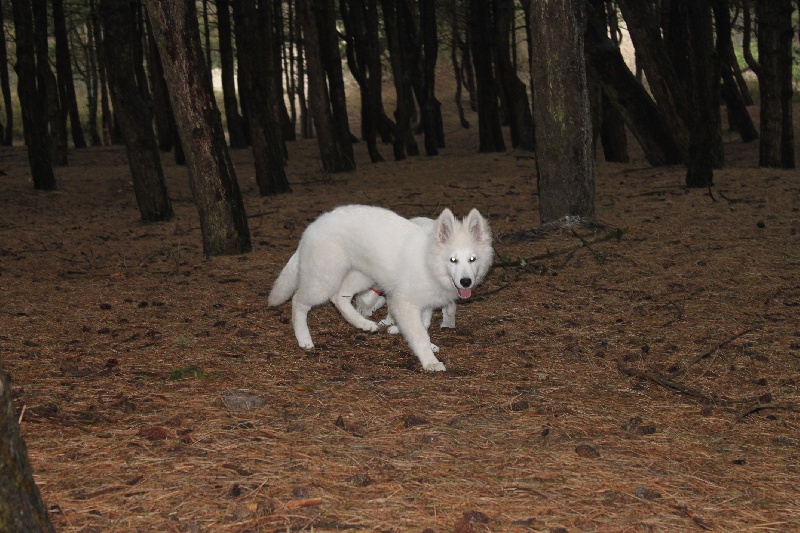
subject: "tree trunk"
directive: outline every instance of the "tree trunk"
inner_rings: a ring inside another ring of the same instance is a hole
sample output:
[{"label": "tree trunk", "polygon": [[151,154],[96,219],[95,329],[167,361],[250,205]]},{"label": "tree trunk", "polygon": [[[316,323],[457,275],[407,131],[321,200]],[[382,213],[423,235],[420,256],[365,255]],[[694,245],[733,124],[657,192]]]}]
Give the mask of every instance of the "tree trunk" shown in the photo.
[{"label": "tree trunk", "polygon": [[[291,192],[285,172],[284,144],[275,94],[271,36],[262,29],[271,25],[268,17],[265,22],[260,20],[260,16],[268,16],[272,8],[268,4],[257,7],[256,0],[233,0],[234,21],[239,59],[240,88],[244,88],[243,107],[248,125],[254,158],[257,182],[262,196]],[[266,9],[266,13],[260,11]]]},{"label": "tree trunk", "polygon": [[682,155],[661,112],[626,64],[619,49],[607,36],[605,26],[598,27],[590,17],[586,33],[587,70],[590,75],[599,81],[609,102],[619,114],[640,145],[648,162],[653,166],[671,165],[683,162]]},{"label": "tree trunk", "polygon": [[532,33],[534,37],[531,64],[535,94],[533,113],[536,126],[537,168],[541,223],[560,221],[566,217],[577,217],[587,219],[594,217],[595,177],[591,124],[584,57],[585,8],[583,0],[542,0],[533,3],[531,14]]},{"label": "tree trunk", "polygon": [[246,253],[251,250],[251,239],[241,194],[226,144],[220,114],[213,96],[212,82],[204,63],[194,0],[163,2],[159,0],[145,0],[149,16],[161,57],[182,144],[186,151],[189,178],[199,215],[204,254],[208,256]]},{"label": "tree trunk", "polygon": [[29,161],[34,188],[44,190],[55,190],[56,186],[52,163],[51,139],[48,132],[46,111],[47,107],[46,90],[41,81],[37,79],[37,71],[33,33],[34,32],[31,0],[13,0],[12,2],[16,41],[18,92],[21,108]]},{"label": "tree trunk", "polygon": [[464,58],[462,53],[462,59],[457,58],[463,49],[464,44],[461,35],[458,22],[459,18],[455,4],[451,14],[451,61],[453,66],[456,88],[454,98],[459,118],[460,125],[464,129],[468,129],[470,125],[469,121],[466,119],[462,102],[462,91],[464,84],[462,75]]},{"label": "tree trunk", "polygon": [[308,108],[306,94],[306,70],[305,66],[307,60],[304,56],[304,46],[305,38],[303,34],[301,19],[302,18],[298,4],[295,1],[296,42],[298,71],[297,76],[297,85],[298,103],[300,110],[300,130],[301,138],[305,139],[309,139],[313,137],[313,118]]},{"label": "tree trunk", "polygon": [[529,151],[535,151],[534,125],[525,85],[518,77],[510,55],[509,31],[513,29],[513,0],[497,0],[495,4],[495,31],[498,39],[497,50],[497,68],[508,111],[512,147],[517,147]]},{"label": "tree trunk", "polygon": [[65,18],[63,6],[63,0],[52,0],[55,44],[56,48],[56,69],[58,77],[58,91],[62,106],[66,109],[69,116],[72,139],[76,148],[86,148],[87,144],[85,139],[78,109],[77,100],[75,92]]},{"label": "tree trunk", "polygon": [[[167,153],[173,149],[177,135],[177,128],[171,106],[166,82],[156,42],[153,35],[152,28],[148,20],[147,24],[148,32],[148,52],[150,72],[149,78],[153,100],[153,111],[156,137],[159,150]],[[180,150],[175,150],[176,157]]]},{"label": "tree trunk", "polygon": [[479,142],[479,152],[501,152],[506,150],[501,127],[495,79],[493,74],[492,59],[494,52],[494,44],[491,38],[492,19],[489,2],[482,0],[470,0],[470,8],[471,46],[477,84],[477,99]]},{"label": "tree trunk", "polygon": [[722,79],[721,92],[726,104],[731,128],[739,134],[743,142],[749,142],[758,138],[759,136],[747,109],[745,100],[734,77],[730,59],[735,58],[731,36],[731,28],[729,15],[730,11],[729,0],[713,0],[713,7],[717,38],[716,45],[717,56],[719,60],[720,70]]},{"label": "tree trunk", "polygon": [[273,65],[272,74],[274,96],[278,109],[285,157],[289,158],[285,145],[286,141],[296,141],[295,129],[286,106],[286,100],[282,80],[282,44],[284,40],[284,25],[282,9],[282,0],[271,0],[271,12],[268,0],[259,0],[259,4],[264,11],[265,16],[271,15],[269,23],[265,24],[265,28],[270,28],[268,35],[271,36],[271,50]]},{"label": "tree trunk", "polygon": [[685,91],[674,68],[650,4],[636,0],[618,0],[619,7],[628,25],[629,32],[637,53],[641,59],[650,89],[666,123],[681,152],[683,161],[688,161],[689,151],[689,131],[687,123],[687,105]]},{"label": "tree trunk", "polygon": [[760,121],[761,132],[759,166],[764,167],[795,168],[793,142],[794,141],[792,121],[792,48],[793,32],[791,18],[793,8],[790,0],[757,0],[759,62],[761,67],[759,79],[761,110]]},{"label": "tree trunk", "polygon": [[219,39],[221,75],[224,107],[230,146],[233,150],[247,147],[246,137],[243,128],[243,121],[238,109],[236,93],[233,48],[231,28],[230,7],[229,0],[217,0],[218,31]]},{"label": "tree trunk", "polygon": [[45,91],[46,105],[50,133],[53,165],[58,166],[64,166],[68,164],[68,154],[67,115],[66,108],[59,103],[58,83],[50,67],[47,6],[46,0],[33,0],[34,41],[38,82],[40,89]]},{"label": "tree trunk", "polygon": [[361,128],[362,138],[366,142],[369,156],[372,162],[381,162],[383,158],[377,148],[377,110],[375,106],[375,101],[371,94],[372,84],[369,77],[375,75],[369,71],[370,67],[366,25],[366,12],[363,0],[340,0],[340,10],[345,31],[346,55],[349,69],[359,85],[361,100]]},{"label": "tree trunk", "polygon": [[108,65],[108,73],[115,113],[124,137],[134,191],[142,220],[150,222],[169,220],[173,214],[165,182],[159,154],[152,126],[153,118],[149,102],[144,100],[135,76],[133,53],[131,47],[133,32],[129,0],[103,0],[100,10],[105,31],[103,45],[106,56],[115,58]]},{"label": "tree trunk", "polygon": [[99,75],[99,88],[101,104],[101,121],[102,127],[103,145],[108,145],[117,140],[112,138],[114,130],[112,120],[107,89],[107,63],[103,43],[102,26],[99,15],[97,5],[94,0],[89,0],[90,11],[93,21],[92,28],[97,54],[97,68]]},{"label": "tree trunk", "polygon": [[[21,435],[10,391],[10,378],[0,367],[0,531],[13,532],[54,532],[48,512],[33,478],[26,445]],[[15,4],[20,0],[14,0]]]},{"label": "tree trunk", "polygon": [[[326,73],[321,50],[321,38],[318,18],[310,0],[297,0],[298,16],[302,19],[307,66],[309,103],[315,125],[323,168],[327,172],[332,173],[355,170],[355,163],[348,132],[344,137],[341,126],[337,125],[332,110],[331,96],[328,91]],[[322,7],[327,12],[327,6]],[[328,20],[332,25],[334,20]],[[334,31],[331,27],[327,31]]]},{"label": "tree trunk", "polygon": [[97,112],[99,88],[99,81],[97,69],[97,47],[94,38],[95,33],[94,26],[95,18],[92,7],[86,17],[87,37],[87,43],[85,47],[86,65],[86,72],[84,76],[87,88],[87,96],[88,112],[87,127],[89,131],[90,143],[92,147],[102,146],[102,140],[98,129],[97,116]]},{"label": "tree trunk", "polygon": [[[749,0],[742,0],[743,25],[742,36],[742,48],[743,56],[747,65],[754,74],[760,79],[761,73],[761,67],[758,61],[756,61],[752,54],[751,39],[753,29],[750,3]],[[757,5],[760,0],[756,0]]]},{"label": "tree trunk", "polygon": [[2,91],[3,103],[5,108],[6,120],[5,126],[2,135],[2,146],[11,146],[13,142],[13,125],[14,119],[8,70],[8,59],[6,41],[5,26],[2,1],[0,1],[0,91]]},{"label": "tree trunk", "polygon": [[435,70],[437,62],[439,42],[438,43],[436,11],[434,0],[419,0],[419,7],[420,29],[423,54],[422,61],[422,83],[423,99],[420,103],[420,108],[424,110],[423,116],[424,138],[426,154],[430,156],[438,155],[438,149],[445,148],[445,142],[440,100],[435,97]]}]

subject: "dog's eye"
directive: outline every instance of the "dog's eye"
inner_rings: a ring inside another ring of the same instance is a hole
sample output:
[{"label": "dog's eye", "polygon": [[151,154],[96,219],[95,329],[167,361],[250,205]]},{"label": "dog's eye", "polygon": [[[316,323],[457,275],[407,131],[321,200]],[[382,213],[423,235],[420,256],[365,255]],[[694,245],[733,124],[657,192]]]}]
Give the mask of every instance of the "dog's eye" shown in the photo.
[{"label": "dog's eye", "polygon": [[454,263],[458,263],[458,259],[455,257],[451,257],[450,260],[450,262],[456,264]]},{"label": "dog's eye", "polygon": [[470,256],[469,261],[471,263],[475,262],[478,259],[474,256]]}]

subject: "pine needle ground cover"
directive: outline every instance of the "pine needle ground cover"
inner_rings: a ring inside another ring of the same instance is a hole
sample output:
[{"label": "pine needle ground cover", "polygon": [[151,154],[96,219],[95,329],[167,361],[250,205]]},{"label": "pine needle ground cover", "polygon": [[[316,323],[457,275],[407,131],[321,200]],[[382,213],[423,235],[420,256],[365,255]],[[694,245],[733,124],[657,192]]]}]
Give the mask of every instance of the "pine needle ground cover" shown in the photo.
[{"label": "pine needle ground cover", "polygon": [[[315,139],[291,144],[288,172],[295,193],[260,199],[248,150],[232,152],[247,207],[255,251],[247,256],[203,259],[197,217],[184,169],[163,157],[177,218],[165,224],[140,224],[122,147],[72,152],[69,167],[57,169],[58,193],[34,192],[23,148],[1,149],[0,210],[1,358],[13,378],[14,396],[38,485],[59,531],[563,531],[800,530],[800,183],[796,172],[757,168],[757,143],[745,145],[726,135],[727,168],[716,171],[712,190],[685,190],[683,167],[650,168],[637,152],[629,165],[598,163],[597,225],[539,228],[534,163],[526,154],[477,154],[475,130],[447,132],[448,147],[440,157],[370,164],[363,144],[356,145],[357,171],[326,176],[320,170]],[[403,340],[387,333],[366,334],[348,326],[331,305],[314,309],[309,321],[317,347],[307,353],[296,347],[288,305],[268,309],[265,296],[307,224],[322,212],[345,203],[373,203],[409,216],[433,216],[448,206],[461,217],[475,206],[488,216],[495,236],[496,266],[469,303],[459,304],[456,330],[439,330],[437,314],[431,332],[448,372],[425,374]]]}]

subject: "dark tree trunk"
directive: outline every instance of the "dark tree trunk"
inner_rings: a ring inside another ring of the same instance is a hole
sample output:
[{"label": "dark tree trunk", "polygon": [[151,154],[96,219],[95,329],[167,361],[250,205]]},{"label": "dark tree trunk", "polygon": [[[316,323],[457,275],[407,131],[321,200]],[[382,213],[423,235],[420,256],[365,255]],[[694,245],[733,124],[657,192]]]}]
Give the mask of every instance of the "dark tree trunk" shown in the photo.
[{"label": "dark tree trunk", "polygon": [[370,160],[374,162],[381,162],[383,158],[377,148],[377,111],[374,99],[371,94],[371,90],[374,84],[370,83],[370,77],[374,75],[370,70],[369,56],[366,26],[366,12],[363,0],[340,0],[340,9],[345,30],[346,54],[349,69],[359,85],[361,100],[361,129],[362,137],[366,143]]},{"label": "dark tree trunk", "polygon": [[282,44],[284,61],[284,77],[289,98],[290,108],[289,106],[290,119],[292,126],[292,130],[295,134],[296,141],[297,113],[297,106],[295,97],[297,92],[295,73],[296,69],[295,50],[293,44],[296,40],[296,29],[294,3],[288,1],[287,8],[287,15],[286,26],[288,33],[285,40]]},{"label": "dark tree trunk", "polygon": [[657,104],[681,152],[683,161],[689,161],[689,133],[687,111],[686,92],[674,67],[665,43],[661,36],[661,30],[656,22],[655,15],[650,4],[639,0],[618,0],[619,7],[627,23],[631,38],[644,68],[648,83]]},{"label": "dark tree trunk", "polygon": [[308,108],[306,94],[306,60],[304,57],[304,43],[305,39],[303,35],[302,25],[301,21],[302,17],[296,0],[295,2],[296,47],[297,51],[297,85],[298,103],[300,110],[300,134],[303,139],[309,139],[313,137],[313,118]]},{"label": "dark tree trunk", "polygon": [[13,110],[12,105],[10,83],[8,71],[8,60],[4,22],[3,9],[3,2],[0,0],[0,91],[2,91],[3,101],[6,117],[6,121],[2,137],[2,146],[11,146],[13,142]]},{"label": "dark tree trunk", "polygon": [[61,104],[66,110],[69,116],[72,139],[76,148],[86,148],[86,143],[80,118],[74,84],[63,4],[63,0],[52,0],[55,44],[56,48],[56,68],[58,79],[58,93],[61,100]]},{"label": "dark tree trunk", "polygon": [[534,37],[531,64],[535,94],[533,112],[536,125],[537,168],[541,223],[560,221],[566,217],[577,217],[587,219],[594,217],[595,177],[591,124],[584,59],[585,8],[583,0],[542,0],[533,3],[531,14],[532,33]]},{"label": "dark tree trunk", "polygon": [[382,143],[392,143],[396,124],[387,116],[382,99],[382,48],[378,33],[379,23],[377,0],[362,0],[365,6],[368,60],[370,75],[369,79],[370,93],[377,116],[377,127]]},{"label": "dark tree trunk", "polygon": [[424,100],[420,103],[420,107],[425,109],[425,119],[424,125],[426,155],[438,155],[438,149],[445,149],[445,140],[440,101],[435,97],[435,72],[438,56],[438,44],[436,10],[434,0],[419,0],[421,37],[423,53],[423,80]]},{"label": "dark tree trunk", "polygon": [[728,112],[730,127],[740,135],[743,142],[749,142],[758,138],[759,136],[747,109],[746,103],[735,79],[730,59],[735,58],[731,36],[730,13],[729,0],[713,0],[713,7],[717,38],[716,43],[716,50],[719,61],[722,80],[721,93],[725,101]]},{"label": "dark tree trunk", "polygon": [[212,81],[204,62],[194,1],[188,0],[165,2],[158,0],[146,0],[150,20],[161,57],[182,144],[185,149],[190,181],[200,220],[204,254],[208,256],[245,253],[251,250],[250,234],[241,194],[226,144],[220,113],[213,97]]},{"label": "dark tree trunk", "polygon": [[[271,25],[269,16],[271,9],[270,5],[256,5],[256,0],[233,0],[234,21],[239,59],[240,89],[244,87],[243,106],[248,125],[254,158],[257,182],[261,196],[272,195],[291,191],[285,172],[285,148],[281,132],[278,106],[276,100],[272,52],[272,40],[269,32],[264,32],[263,28]],[[259,17],[267,16],[266,25]],[[268,13],[258,12],[265,9]]]},{"label": "dark tree trunk", "polygon": [[96,147],[102,145],[102,140],[98,129],[97,114],[99,87],[97,63],[97,47],[94,38],[95,32],[94,30],[95,18],[92,7],[86,17],[87,37],[87,43],[85,47],[85,54],[87,63],[86,68],[85,80],[87,88],[87,94],[88,114],[87,125],[91,146]]},{"label": "dark tree trunk", "polygon": [[[459,27],[459,12],[454,4],[451,16],[451,61],[453,66],[456,88],[454,98],[459,117],[459,121],[462,128],[467,129],[471,126],[465,115],[462,100],[462,95],[464,83],[462,74],[464,57],[462,52],[464,45]],[[461,60],[459,60],[459,54],[461,54]]]},{"label": "dark tree trunk", "polygon": [[495,5],[495,30],[497,37],[497,68],[508,111],[512,147],[518,147],[524,150],[535,151],[534,129],[532,115],[528,99],[526,86],[518,77],[511,56],[509,34],[513,29],[513,0],[496,0]]},{"label": "dark tree trunk", "polygon": [[50,67],[49,50],[47,5],[46,0],[33,0],[34,42],[36,56],[37,78],[41,88],[45,88],[48,120],[52,142],[53,166],[64,166],[68,164],[67,110],[59,103],[58,83]]},{"label": "dark tree trunk", "polygon": [[406,0],[381,0],[386,37],[389,51],[394,85],[396,94],[395,129],[393,136],[393,152],[395,160],[402,160],[408,155],[414,156],[419,154],[419,150],[413,135],[411,124],[411,117],[413,105],[413,99],[409,61],[406,55],[407,50],[401,45],[399,21],[399,8],[396,2]]},{"label": "dark tree trunk", "polygon": [[492,64],[494,45],[491,35],[493,26],[490,7],[490,3],[483,0],[470,0],[470,10],[471,46],[477,84],[477,101],[479,140],[479,152],[501,152],[506,150],[501,127],[497,93]]},{"label": "dark tree trunk", "polygon": [[[743,56],[747,65],[754,74],[759,78],[761,74],[761,67],[758,61],[756,61],[752,54],[752,48],[751,44],[753,28],[751,10],[750,4],[749,0],[742,0],[743,25],[742,44],[742,48]],[[756,0],[757,5],[760,0]]]},{"label": "dark tree trunk", "polygon": [[103,44],[106,56],[115,58],[108,65],[108,73],[114,110],[124,138],[135,196],[143,221],[153,222],[172,219],[173,213],[168,195],[156,141],[152,126],[153,120],[150,103],[144,100],[134,72],[134,55],[131,47],[134,33],[129,0],[103,0],[100,7],[105,36]]},{"label": "dark tree trunk", "polygon": [[16,42],[18,93],[22,110],[22,116],[29,161],[34,188],[44,190],[56,190],[56,181],[53,173],[51,140],[48,132],[46,111],[47,107],[46,90],[37,75],[32,8],[30,0],[12,0]]},{"label": "dark tree trunk", "polygon": [[793,8],[790,0],[757,0],[759,62],[761,66],[759,79],[761,110],[760,121],[761,132],[759,166],[766,167],[794,168],[794,140],[792,120],[792,50],[793,32],[791,18]]},{"label": "dark tree trunk", "polygon": [[619,49],[607,36],[605,25],[599,27],[592,22],[596,19],[590,18],[586,33],[587,70],[589,75],[598,80],[608,101],[619,114],[642,148],[645,156],[649,163],[654,166],[677,164],[683,162],[682,155],[661,112],[626,64]]},{"label": "dark tree trunk", "polygon": [[720,73],[714,46],[711,6],[709,0],[678,0],[681,4],[681,14],[686,20],[689,76],[687,81],[690,131],[689,158],[687,162],[686,187],[707,187],[713,184],[713,166],[721,167],[724,162],[720,132],[720,116],[719,85]]},{"label": "dark tree trunk", "polygon": [[229,0],[217,0],[218,33],[219,39],[221,75],[224,107],[230,146],[233,150],[247,147],[243,121],[239,112],[236,94],[233,48],[231,28],[230,7]]},{"label": "dark tree trunk", "polygon": [[[161,61],[151,27],[148,20],[147,24],[148,32],[148,48],[150,72],[149,78],[153,102],[153,109],[156,137],[159,150],[166,152],[172,151],[177,135],[177,128],[169,99],[169,95]],[[178,154],[176,149],[176,159]]]},{"label": "dark tree trunk", "polygon": [[114,133],[113,120],[111,113],[108,94],[107,74],[107,63],[103,43],[102,26],[99,15],[97,5],[94,0],[89,0],[90,11],[93,21],[92,28],[97,54],[97,67],[99,75],[99,81],[100,85],[99,90],[101,97],[101,118],[103,141],[103,145],[108,145],[118,140],[112,137]]},{"label": "dark tree trunk", "polygon": [[0,367],[0,531],[11,532],[54,532],[48,512],[33,478],[26,445],[21,435],[13,402],[11,398],[10,380],[7,374]]},{"label": "dark tree trunk", "polygon": [[[284,39],[284,25],[282,9],[282,0],[272,0],[271,23],[265,25],[270,31],[272,50],[274,90],[278,109],[285,155],[288,159],[288,150],[286,152],[285,141],[296,141],[296,132],[286,107],[284,89],[282,81],[282,46]],[[268,16],[267,12],[270,8],[268,0],[258,0],[264,11],[264,16]]]},{"label": "dark tree trunk", "polygon": [[[333,107],[341,108],[342,101],[335,105],[332,99],[344,97],[338,94],[334,97],[329,93],[325,66],[321,49],[323,42],[329,44],[328,40],[322,36],[323,31],[327,36],[334,32],[333,19],[326,16],[329,9],[327,2],[323,7],[309,0],[298,0],[297,4],[298,16],[302,19],[304,31],[304,42],[307,61],[309,102],[317,134],[323,168],[327,172],[332,173],[355,170],[355,164],[349,132],[342,129],[340,111],[333,112]],[[331,24],[330,28],[319,28],[321,22]],[[315,12],[318,8],[323,16],[319,18]],[[330,82],[332,92],[336,81]]]}]

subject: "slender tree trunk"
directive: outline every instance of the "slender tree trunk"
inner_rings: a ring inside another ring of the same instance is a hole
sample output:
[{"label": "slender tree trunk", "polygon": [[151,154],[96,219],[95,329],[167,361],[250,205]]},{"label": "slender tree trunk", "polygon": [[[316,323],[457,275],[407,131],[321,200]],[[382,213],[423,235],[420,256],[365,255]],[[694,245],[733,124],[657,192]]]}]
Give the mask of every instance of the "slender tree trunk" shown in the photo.
[{"label": "slender tree trunk", "polygon": [[300,110],[300,134],[303,139],[309,139],[313,137],[313,118],[308,108],[306,96],[306,61],[304,49],[305,35],[304,37],[301,23],[302,17],[297,1],[295,1],[296,46],[297,52],[297,85],[298,103]]},{"label": "slender tree trunk", "polygon": [[[166,152],[172,151],[177,135],[177,128],[171,106],[166,82],[160,57],[150,24],[148,19],[147,23],[148,35],[148,52],[150,72],[149,77],[153,102],[153,109],[156,137],[159,150]],[[176,158],[178,152],[176,149]]]},{"label": "slender tree trunk", "polygon": [[[600,136],[605,160],[611,162],[617,162],[628,163],[629,159],[626,126],[621,114],[611,102],[604,90],[601,99],[601,121]],[[604,20],[600,23],[600,27],[608,29],[614,46],[619,50],[621,34],[616,6],[611,0],[596,0],[593,5]],[[591,15],[589,19],[589,25],[593,24]],[[588,67],[587,73],[591,71]]]},{"label": "slender tree trunk", "polygon": [[150,222],[169,220],[173,216],[152,124],[153,120],[150,103],[144,100],[135,76],[132,44],[134,32],[129,0],[103,0],[100,9],[105,32],[103,45],[106,56],[116,58],[109,65],[108,73],[115,113],[124,137],[134,191],[142,220]]},{"label": "slender tree trunk", "polygon": [[479,147],[479,152],[502,152],[506,149],[500,122],[498,99],[492,65],[492,60],[494,44],[491,38],[492,19],[489,3],[482,0],[470,0],[470,22],[472,38],[471,45],[477,84]]},{"label": "slender tree trunk", "polygon": [[440,101],[435,97],[435,72],[438,56],[439,43],[437,33],[436,9],[434,0],[419,0],[421,38],[423,51],[423,79],[424,99],[419,106],[425,108],[426,118],[424,123],[426,155],[438,155],[438,149],[445,148],[444,132]]},{"label": "slender tree trunk", "polygon": [[52,0],[55,44],[56,48],[56,69],[58,76],[58,91],[61,101],[61,105],[68,111],[73,142],[76,148],[86,148],[87,144],[85,139],[78,109],[77,100],[75,92],[65,18],[63,6],[63,0]]},{"label": "slender tree trunk", "polygon": [[379,23],[377,0],[362,0],[365,4],[367,49],[368,53],[370,95],[373,100],[373,106],[376,110],[377,120],[376,126],[383,143],[393,143],[395,124],[387,115],[383,104],[382,95],[382,46],[378,35]]},{"label": "slender tree trunk", "polygon": [[[280,122],[278,106],[276,101],[274,64],[272,56],[272,39],[268,31],[265,36],[263,27],[271,27],[270,18],[260,20],[261,16],[269,15],[272,7],[268,4],[257,7],[255,0],[234,0],[233,5],[234,21],[239,57],[240,88],[244,87],[244,109],[247,120],[254,157],[257,183],[262,196],[291,192],[285,172],[285,149]],[[267,13],[258,12],[266,8]]]},{"label": "slender tree trunk", "polygon": [[649,95],[630,70],[624,60],[618,47],[607,37],[605,25],[598,26],[592,22],[596,19],[590,18],[585,38],[588,74],[598,80],[608,101],[620,115],[640,145],[648,162],[654,166],[677,164],[683,162],[682,155],[661,112]]},{"label": "slender tree trunk", "polygon": [[95,18],[90,10],[86,17],[87,35],[87,43],[85,47],[85,53],[87,60],[86,71],[86,75],[88,115],[88,127],[91,146],[96,147],[102,145],[102,140],[98,128],[97,117],[97,113],[99,86],[97,67],[97,48],[94,38],[95,33],[94,28]]},{"label": "slender tree trunk", "polygon": [[[321,48],[322,41],[321,34],[322,30],[319,26],[319,20],[310,0],[298,0],[297,5],[298,14],[303,21],[305,50],[307,59],[309,102],[317,135],[323,168],[327,172],[331,173],[355,170],[355,163],[349,136],[349,132],[343,132],[340,122],[335,120],[332,99],[329,93]],[[327,5],[320,8],[327,11]],[[332,24],[334,20],[324,19]],[[325,30],[332,32],[333,28]]]},{"label": "slender tree trunk", "polygon": [[374,100],[371,95],[372,85],[369,78],[372,74],[369,70],[367,34],[365,20],[365,7],[362,0],[340,0],[340,10],[345,29],[346,55],[349,68],[359,87],[361,99],[361,129],[362,137],[366,143],[370,160],[374,162],[381,162],[383,158],[377,148],[377,111]]},{"label": "slender tree trunk", "polygon": [[8,60],[4,19],[3,12],[5,3],[0,0],[0,91],[2,91],[3,101],[5,110],[6,120],[2,138],[2,146],[11,146],[13,142],[13,127],[14,119],[8,70]]},{"label": "slender tree trunk", "polygon": [[10,380],[7,374],[0,367],[0,531],[11,532],[54,532],[48,512],[33,478],[26,445],[21,435],[13,402],[11,398]]},{"label": "slender tree trunk", "polygon": [[537,167],[541,223],[560,221],[566,217],[593,218],[595,211],[595,169],[593,153],[591,124],[584,59],[585,6],[583,0],[542,0],[533,3],[531,15],[532,33],[534,37],[531,64],[535,94],[533,114],[536,125]]},{"label": "slender tree trunk", "polygon": [[271,0],[271,8],[267,0],[259,0],[266,16],[267,10],[271,9],[270,23],[265,27],[270,27],[271,45],[273,65],[274,98],[278,108],[282,137],[284,144],[284,155],[288,159],[288,152],[285,146],[286,141],[296,141],[295,129],[286,106],[284,90],[282,79],[282,47],[284,39],[284,24],[282,8],[283,0]]},{"label": "slender tree trunk", "polygon": [[114,130],[108,95],[107,72],[107,63],[103,43],[103,33],[97,6],[95,0],[89,0],[90,11],[93,21],[92,28],[97,54],[97,68],[99,75],[99,86],[101,105],[101,119],[103,139],[103,145],[108,146],[117,140],[113,136]]},{"label": "slender tree trunk", "polygon": [[46,94],[47,111],[50,134],[52,141],[53,166],[64,166],[68,164],[68,155],[67,114],[66,109],[59,101],[58,86],[57,81],[50,67],[49,51],[47,5],[46,0],[33,0],[34,41],[38,82],[44,89]]},{"label": "slender tree trunk", "polygon": [[729,0],[713,0],[713,7],[717,38],[716,45],[717,56],[719,60],[722,79],[721,92],[726,104],[731,128],[739,134],[743,142],[749,142],[758,138],[759,136],[747,109],[745,101],[736,82],[730,60],[734,55],[733,46],[731,38],[731,28],[729,15],[730,11]]},{"label": "slender tree trunk", "polygon": [[513,0],[496,0],[495,5],[495,32],[497,36],[497,68],[508,111],[512,146],[529,151],[535,151],[534,125],[525,85],[518,77],[511,56],[509,34],[513,24]]},{"label": "slender tree trunk", "polygon": [[200,220],[204,255],[243,254],[251,250],[250,234],[242,198],[226,144],[220,113],[213,95],[212,82],[204,61],[194,0],[176,0],[170,3],[157,0],[145,0],[150,20],[161,57],[182,144],[185,149],[190,181]]},{"label": "slender tree trunk", "polygon": [[53,173],[51,139],[47,127],[47,110],[46,89],[37,75],[32,8],[31,0],[13,0],[12,2],[16,42],[18,89],[30,167],[35,190],[56,190],[56,181]]},{"label": "slender tree trunk", "polygon": [[657,104],[681,152],[683,161],[689,161],[689,128],[687,124],[687,113],[688,107],[684,88],[680,83],[666,46],[661,36],[661,30],[656,22],[650,3],[637,0],[618,0],[619,7],[628,25],[629,32],[637,53],[640,55],[650,88]]},{"label": "slender tree trunk", "polygon": [[[756,61],[752,54],[752,48],[751,44],[753,28],[751,10],[750,4],[749,0],[742,0],[743,25],[742,36],[742,48],[743,56],[747,65],[754,74],[760,79],[761,73],[761,67],[758,61]],[[756,4],[760,1],[756,0]]]},{"label": "slender tree trunk", "polygon": [[462,128],[467,129],[471,126],[465,115],[462,101],[463,75],[462,77],[463,65],[463,53],[460,61],[458,57],[464,45],[461,36],[458,21],[459,19],[457,7],[454,4],[451,16],[451,60],[453,67],[456,84],[456,88],[454,98],[459,117],[459,121]]},{"label": "slender tree trunk", "polygon": [[247,144],[242,117],[239,112],[236,94],[233,47],[231,28],[230,7],[229,0],[217,0],[217,10],[221,76],[224,107],[230,146],[233,149],[245,148]]}]

